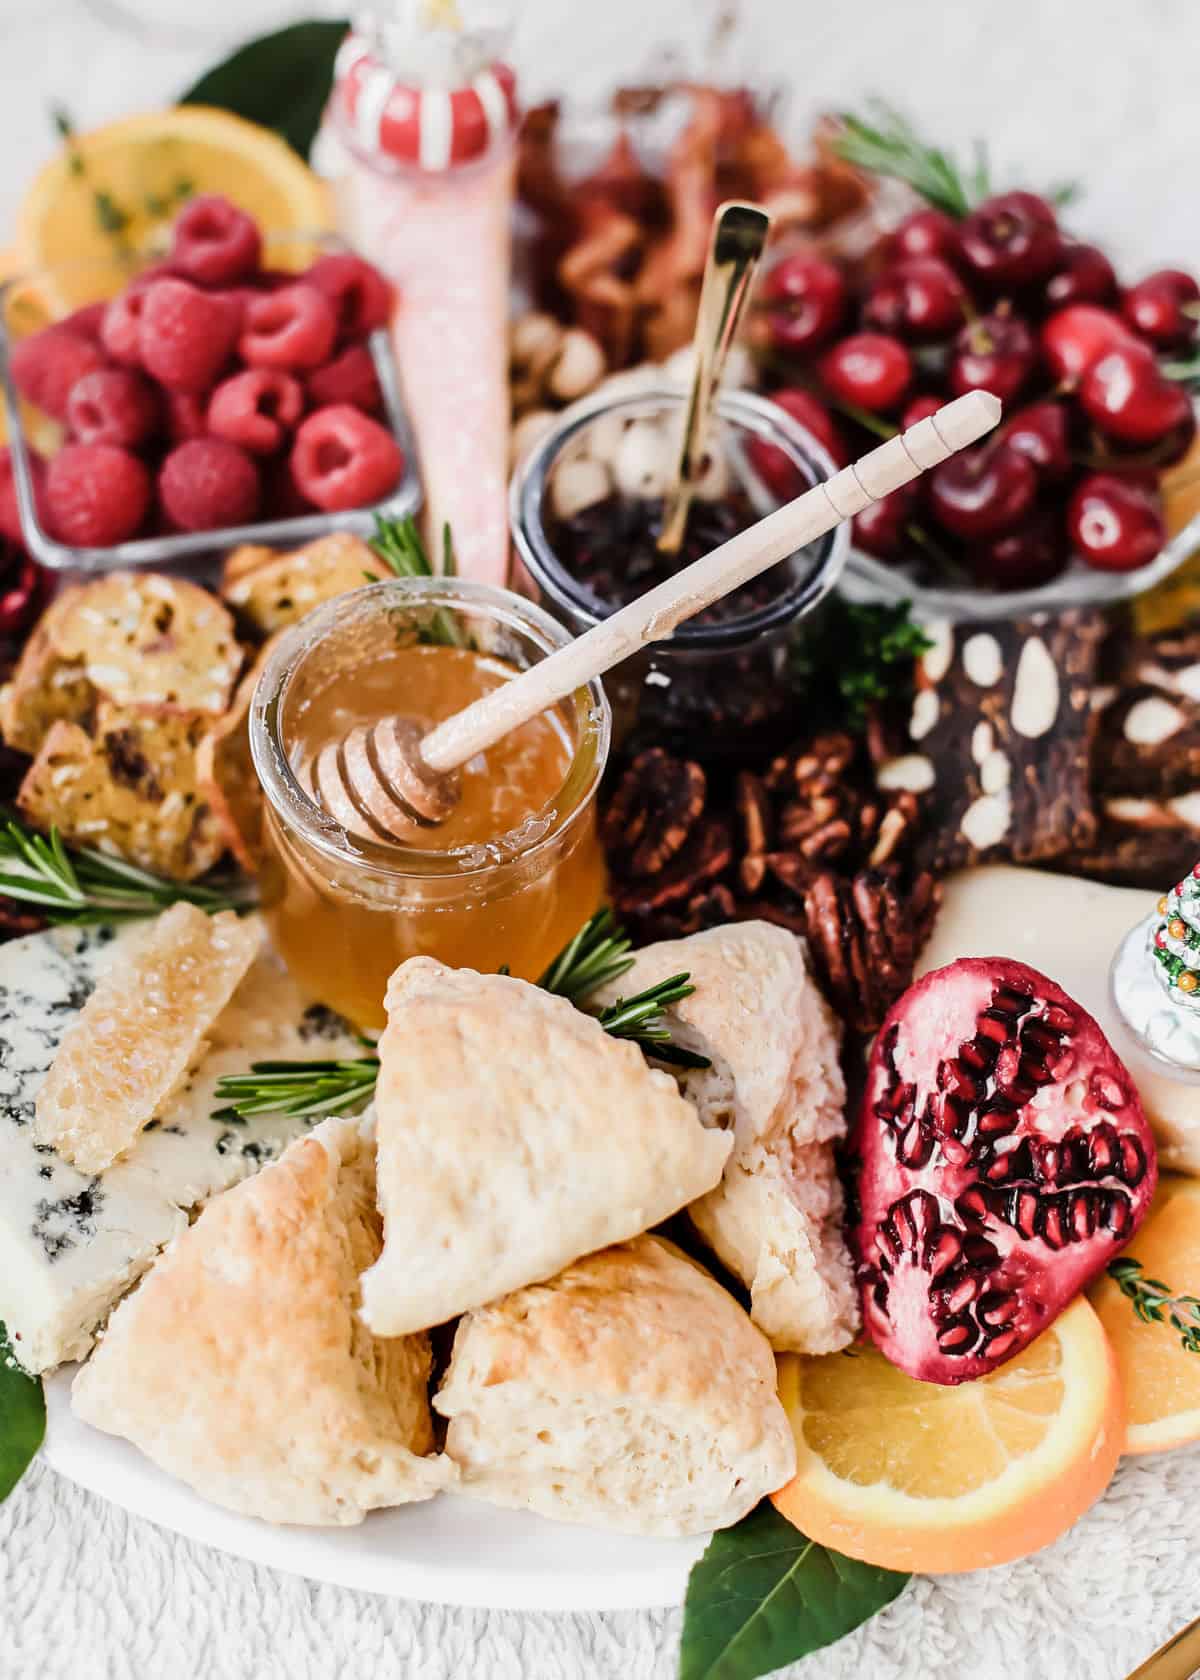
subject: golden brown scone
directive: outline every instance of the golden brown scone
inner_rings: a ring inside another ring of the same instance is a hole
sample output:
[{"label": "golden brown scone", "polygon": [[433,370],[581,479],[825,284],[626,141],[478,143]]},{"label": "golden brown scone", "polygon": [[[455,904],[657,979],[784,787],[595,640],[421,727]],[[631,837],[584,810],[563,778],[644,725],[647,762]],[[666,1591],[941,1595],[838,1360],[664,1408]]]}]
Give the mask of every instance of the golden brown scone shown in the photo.
[{"label": "golden brown scone", "polygon": [[823,1353],[849,1345],[860,1322],[851,1258],[843,1237],[843,1197],[834,1159],[834,1142],[845,1134],[845,1089],[839,1061],[839,1029],[808,971],[803,943],[788,932],[765,922],[744,922],[648,947],[636,954],[633,968],[597,999],[628,995],[685,970],[697,990],[666,1013],[675,1039],[712,1060],[708,1070],[676,1070],[680,1086],[708,1126],[733,1129],[734,1144],[720,1186],[691,1205],[688,1215],[720,1260],[751,1289],[751,1317],[778,1350]]},{"label": "golden brown scone", "polygon": [[363,1279],[363,1318],[378,1335],[395,1335],[433,1326],[517,1288],[552,1275],[579,1256],[641,1233],[716,1185],[730,1148],[729,1136],[704,1128],[667,1074],[650,1069],[637,1046],[613,1038],[573,1004],[516,978],[448,968],[431,958],[408,959],[392,976],[387,995],[388,1024],[379,1044],[381,1069],[376,1091],[379,1191],[387,1241],[381,1259]]},{"label": "golden brown scone", "polygon": [[185,882],[211,870],[226,849],[226,835],[198,784],[197,750],[209,724],[203,716],[162,715],[100,701],[95,709],[91,732],[75,722],[61,721],[52,724],[22,782],[16,802],[31,824],[45,831],[56,825],[68,843],[110,851],[148,870]]},{"label": "golden brown scone", "polygon": [[339,532],[317,539],[292,552],[281,554],[268,550],[255,550],[256,554],[266,554],[266,560],[248,560],[244,550],[236,550],[226,562],[220,592],[249,633],[266,636],[294,623],[323,602],[373,581],[391,576],[390,570],[360,537],[348,532]]},{"label": "golden brown scone", "polygon": [[87,1424],[132,1441],[155,1463],[218,1505],[272,1522],[333,1525],[359,1522],[369,1510],[430,1497],[455,1479],[451,1462],[435,1455],[427,1390],[431,1354],[424,1336],[377,1342],[362,1325],[357,1314],[357,1274],[380,1252],[371,1143],[358,1122],[332,1118],[289,1147],[279,1161],[208,1204],[115,1312],[94,1354],[73,1383],[73,1409]]},{"label": "golden brown scone", "polygon": [[460,1467],[463,1491],[500,1505],[526,1509],[561,1520],[649,1535],[686,1535],[732,1525],[794,1474],[795,1441],[776,1391],[775,1363],[769,1345],[740,1307],[710,1276],[668,1242],[648,1235],[580,1260],[555,1277],[468,1314],[458,1326],[449,1370],[433,1405],[450,1420],[445,1451]]},{"label": "golden brown scone", "polygon": [[211,915],[181,900],[140,931],[137,940],[121,952],[65,1032],[35,1102],[34,1135],[38,1144],[52,1148],[84,1173],[101,1174],[135,1143],[142,1129],[157,1116],[205,1049],[207,1036],[262,949],[265,931],[261,918],[224,911]]},{"label": "golden brown scone", "polygon": [[256,873],[261,858],[263,798],[262,789],[253,765],[249,743],[248,715],[255,688],[278,638],[274,636],[263,645],[249,671],[240,681],[230,709],[202,738],[196,751],[195,772],[200,797],[213,813],[227,845],[241,867],[249,873]]}]

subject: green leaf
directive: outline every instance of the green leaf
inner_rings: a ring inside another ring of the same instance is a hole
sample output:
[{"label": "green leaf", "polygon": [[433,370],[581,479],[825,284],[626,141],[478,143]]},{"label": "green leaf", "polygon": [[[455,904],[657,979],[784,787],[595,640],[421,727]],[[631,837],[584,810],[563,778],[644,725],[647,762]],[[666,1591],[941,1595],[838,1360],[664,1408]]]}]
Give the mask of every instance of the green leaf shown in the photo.
[{"label": "green leaf", "polygon": [[766,1501],[734,1528],[717,1533],[691,1573],[686,1597],[679,1680],[754,1680],[831,1643],[857,1628],[898,1596],[910,1577],[850,1560],[809,1540]]},{"label": "green leaf", "polygon": [[10,1349],[4,1327],[0,1323],[0,1502],[6,1499],[20,1480],[42,1444],[45,1428],[45,1403],[41,1381],[29,1376],[17,1365]]},{"label": "green leaf", "polygon": [[182,97],[179,103],[217,106],[278,132],[303,158],[308,159],[331,88],[335,55],[349,26],[347,20],[313,21],[297,23],[249,42],[206,73]]}]

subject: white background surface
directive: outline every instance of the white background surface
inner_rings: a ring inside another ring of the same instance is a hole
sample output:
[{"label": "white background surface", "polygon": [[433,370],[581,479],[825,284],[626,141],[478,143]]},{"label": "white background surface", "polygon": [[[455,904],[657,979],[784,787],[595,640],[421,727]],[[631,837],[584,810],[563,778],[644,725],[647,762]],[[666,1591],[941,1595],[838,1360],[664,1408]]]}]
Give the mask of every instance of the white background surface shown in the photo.
[{"label": "white background surface", "polygon": [[[930,134],[952,144],[987,135],[999,178],[1034,185],[1079,176],[1090,190],[1073,219],[1079,232],[1103,239],[1132,276],[1167,261],[1200,266],[1200,98],[1200,9],[1193,0],[1010,0],[742,0],[737,34],[715,60],[707,52],[716,0],[525,0],[521,62],[531,94],[567,88],[582,98],[661,66],[671,52],[690,68],[787,84],[797,133],[814,112],[880,92],[905,105]],[[111,1507],[38,1466],[0,1513],[0,1678],[13,1680],[328,1680],[353,1675],[389,1680],[664,1680],[674,1673],[678,1615],[522,1616],[412,1606],[291,1579],[181,1540]],[[921,1582],[863,1634],[795,1671],[806,1680],[956,1680],[965,1670],[978,1680],[1115,1680],[1199,1608],[1200,1453],[1126,1468],[1106,1502],[1070,1537],[1033,1564],[947,1583]],[[139,40],[103,22],[104,0],[0,0],[0,243],[29,171],[52,149],[48,107],[60,101],[80,126],[166,100],[216,57],[220,45],[294,14],[340,11],[337,5],[292,7],[279,0],[129,0],[160,25],[154,40]]]}]

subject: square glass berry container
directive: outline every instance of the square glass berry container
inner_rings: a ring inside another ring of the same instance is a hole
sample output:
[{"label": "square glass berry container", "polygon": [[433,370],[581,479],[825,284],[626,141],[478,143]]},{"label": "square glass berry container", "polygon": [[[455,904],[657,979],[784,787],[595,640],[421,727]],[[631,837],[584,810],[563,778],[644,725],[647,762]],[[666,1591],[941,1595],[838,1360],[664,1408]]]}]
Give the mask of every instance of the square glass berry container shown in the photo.
[{"label": "square glass berry container", "polygon": [[[690,512],[684,549],[670,561],[657,554],[656,539],[667,484],[677,455],[687,398],[686,386],[619,376],[564,412],[518,467],[510,488],[510,523],[516,550],[544,605],[579,636],[624,604],[835,472],[827,452],[780,407],[746,390],[722,390],[708,440],[708,464]],[[658,642],[622,662],[605,676],[617,740],[627,748],[643,738],[727,753],[744,753],[748,731],[759,745],[794,732],[795,691],[788,676],[791,648],[801,620],[809,631],[842,570],[849,547],[849,526],[843,523]]]},{"label": "square glass berry container", "polygon": [[[83,267],[20,275],[0,284],[0,387],[11,453],[14,485],[25,543],[31,555],[47,569],[91,577],[116,569],[158,568],[197,569],[218,554],[248,542],[287,549],[340,530],[369,536],[378,518],[399,519],[420,509],[422,496],[415,442],[401,398],[399,379],[388,332],[379,328],[364,340],[383,396],[381,422],[392,435],[404,459],[399,480],[386,496],[362,507],[336,512],[311,511],[198,531],[176,531],[138,536],[108,547],[79,547],[57,540],[39,518],[35,500],[33,456],[49,457],[66,439],[65,428],[20,397],[11,375],[12,348],[35,332],[92,303],[107,302],[113,293],[100,274]],[[332,234],[264,234],[263,268],[294,271],[297,276],[320,255],[349,252],[352,248]],[[128,281],[150,268],[161,258],[152,254],[130,265]]]}]

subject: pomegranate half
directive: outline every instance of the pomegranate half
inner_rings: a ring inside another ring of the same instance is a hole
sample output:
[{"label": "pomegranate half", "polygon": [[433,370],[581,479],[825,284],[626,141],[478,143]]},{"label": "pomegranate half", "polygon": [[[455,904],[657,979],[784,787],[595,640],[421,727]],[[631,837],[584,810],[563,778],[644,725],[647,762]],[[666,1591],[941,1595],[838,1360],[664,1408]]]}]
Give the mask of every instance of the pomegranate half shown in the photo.
[{"label": "pomegranate half", "polygon": [[982,1376],[1022,1350],[1091,1282],[1134,1234],[1147,1212],[1157,1181],[1156,1149],[1131,1077],[1095,1021],[1058,986],[1029,966],[1002,959],[964,959],[926,975],[895,1003],[876,1038],[852,1146],[858,1169],[857,1249],[865,1328],[893,1364],[917,1379],[949,1385]]}]

